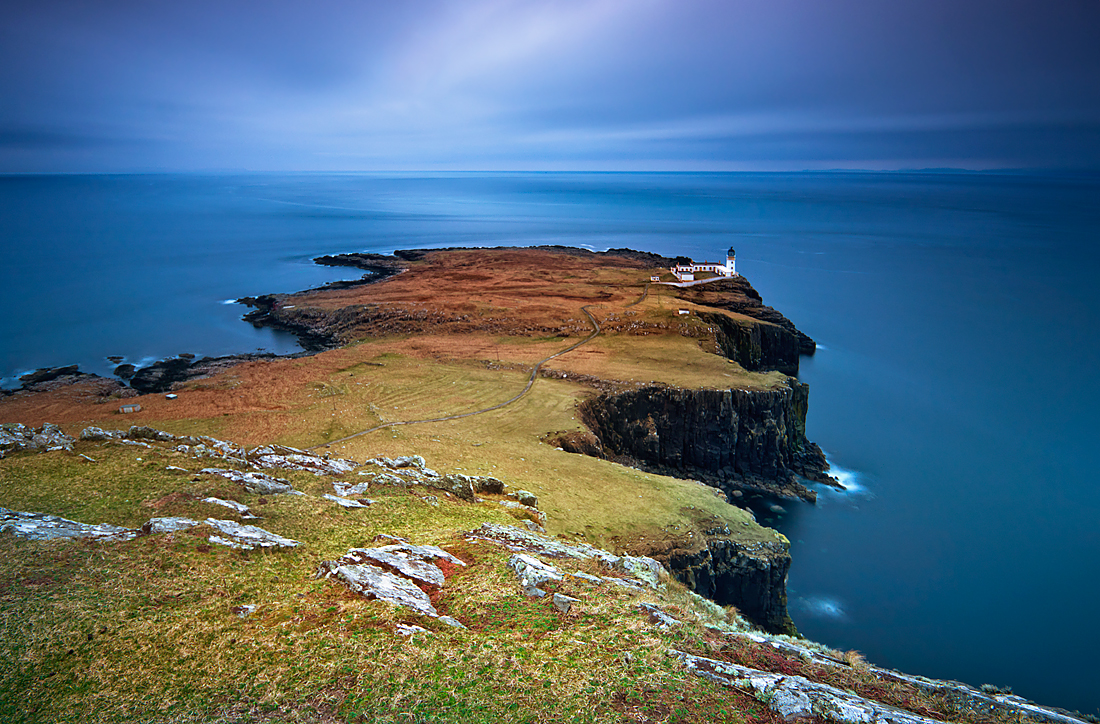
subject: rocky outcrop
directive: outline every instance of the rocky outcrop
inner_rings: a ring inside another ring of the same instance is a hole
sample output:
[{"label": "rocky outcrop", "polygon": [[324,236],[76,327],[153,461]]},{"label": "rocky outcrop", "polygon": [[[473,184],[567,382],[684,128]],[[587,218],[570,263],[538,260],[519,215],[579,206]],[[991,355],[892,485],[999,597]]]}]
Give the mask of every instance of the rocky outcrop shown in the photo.
[{"label": "rocky outcrop", "polygon": [[368,598],[381,600],[439,620],[446,624],[459,628],[465,628],[461,623],[447,616],[441,616],[425,589],[435,592],[445,584],[445,574],[437,562],[442,561],[451,566],[466,566],[464,562],[441,548],[429,545],[414,545],[403,539],[390,536],[378,536],[393,543],[384,546],[369,548],[354,548],[338,560],[322,562],[317,574],[319,578],[335,578],[351,590]]},{"label": "rocky outcrop", "polygon": [[291,494],[295,492],[289,481],[257,472],[243,472],[229,469],[211,468],[204,468],[200,473],[220,477],[240,485],[248,492],[261,495],[276,494]]},{"label": "rocky outcrop", "polygon": [[533,566],[546,568],[546,564],[530,557],[535,555],[563,559],[595,560],[606,570],[623,574],[626,578],[606,577],[602,580],[613,582],[621,581],[635,587],[660,588],[662,578],[669,574],[657,560],[644,556],[617,555],[585,543],[566,543],[543,534],[514,527],[485,522],[481,527],[466,534],[467,539],[492,542],[518,553],[527,554],[513,559],[516,563],[512,567],[522,582],[526,567]]},{"label": "rocky outcrop", "polygon": [[20,424],[5,425],[0,428],[0,459],[11,452],[28,451],[47,452],[61,450],[71,451],[74,439],[63,432],[56,424],[46,423],[40,428],[36,429]]},{"label": "rocky outcrop", "polygon": [[111,541],[122,541],[134,539],[140,533],[136,530],[105,524],[85,524],[47,514],[9,510],[0,507],[0,531],[10,531],[16,536],[33,540],[42,540],[72,538],[81,538]]},{"label": "rocky outcrop", "polygon": [[670,654],[680,659],[689,672],[724,685],[752,692],[785,721],[824,721],[839,724],[940,724],[937,720],[880,703],[826,684],[811,681],[803,677],[758,670],[732,663],[719,661],[678,651],[671,649]]},{"label": "rocky outcrop", "polygon": [[682,288],[678,292],[680,298],[700,305],[723,309],[779,327],[794,337],[800,354],[812,356],[817,348],[814,340],[796,328],[794,324],[782,314],[776,310],[763,304],[761,296],[743,276],[736,276],[704,284]]},{"label": "rocky outcrop", "polygon": [[809,386],[790,379],[783,389],[761,391],[693,389],[654,386],[597,396],[579,404],[581,418],[596,436],[606,457],[620,458],[640,468],[662,474],[699,479],[726,492],[749,490],[814,502],[816,495],[797,480],[799,476],[814,480],[831,481],[825,474],[829,466],[819,447],[804,437]]},{"label": "rocky outcrop", "polygon": [[714,330],[715,342],[719,352],[726,357],[733,360],[746,370],[755,371],[776,370],[791,375],[797,374],[799,367],[799,357],[802,353],[799,338],[787,329],[778,325],[765,322],[738,321],[724,314],[699,312],[697,316]]},{"label": "rocky outcrop", "polygon": [[115,374],[128,382],[131,388],[143,394],[171,391],[186,382],[204,378],[221,372],[243,362],[264,359],[273,359],[276,355],[268,353],[262,354],[247,354],[217,357],[204,357],[196,361],[192,355],[183,355],[158,361],[146,367],[135,369],[133,365],[121,365],[115,369]]},{"label": "rocky outcrop", "polygon": [[296,541],[286,538],[252,525],[241,524],[234,521],[208,518],[203,522],[217,531],[219,535],[212,535],[208,537],[209,542],[234,548],[249,550],[259,547],[267,549],[294,548],[300,544]]},{"label": "rocky outcrop", "polygon": [[773,633],[796,633],[787,609],[786,581],[791,562],[788,543],[781,541],[740,542],[728,536],[728,530],[725,535],[709,535],[699,542],[692,540],[670,545],[663,551],[651,550],[650,554],[667,566],[678,580],[695,592],[722,605],[734,606],[747,619]]}]

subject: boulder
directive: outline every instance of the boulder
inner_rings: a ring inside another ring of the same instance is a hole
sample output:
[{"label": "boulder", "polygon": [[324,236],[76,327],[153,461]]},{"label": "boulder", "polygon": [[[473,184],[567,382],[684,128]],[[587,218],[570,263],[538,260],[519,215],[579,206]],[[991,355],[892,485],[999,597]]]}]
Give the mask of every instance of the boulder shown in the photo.
[{"label": "boulder", "polygon": [[126,541],[137,537],[139,531],[107,524],[94,525],[81,523],[46,514],[10,510],[0,507],[0,531],[10,531],[16,536],[33,540],[41,540],[71,538],[84,538],[117,541]]},{"label": "boulder", "polygon": [[340,496],[345,497],[352,495],[361,495],[365,493],[369,490],[369,482],[363,481],[353,485],[344,483],[334,482],[333,487],[336,494]]},{"label": "boulder", "polygon": [[612,565],[612,570],[623,573],[635,579],[642,581],[655,590],[659,587],[664,569],[658,561],[648,557],[622,556]]},{"label": "boulder", "polygon": [[503,493],[505,485],[501,480],[491,476],[473,476],[472,481],[475,493],[499,495]]},{"label": "boulder", "polygon": [[5,425],[0,428],[0,459],[10,452],[29,451],[44,452],[62,450],[71,451],[74,439],[63,432],[56,424],[46,423],[38,430],[21,424]]},{"label": "boulder", "polygon": [[185,517],[161,517],[159,518],[153,518],[144,524],[140,530],[144,534],[155,534],[175,532],[188,529],[199,525],[199,522]]},{"label": "boulder", "polygon": [[573,604],[581,602],[578,599],[558,593],[552,595],[552,603],[555,609],[565,614],[569,613]]},{"label": "boulder", "polygon": [[322,497],[348,509],[366,508],[376,501],[370,500],[360,501],[334,495],[330,494],[324,494]]},{"label": "boulder", "polygon": [[238,513],[242,519],[257,519],[261,517],[254,514],[247,505],[235,501],[225,500],[215,497],[207,497],[201,501],[203,502],[218,505],[231,509]]},{"label": "boulder", "polygon": [[438,617],[438,613],[427,594],[412,582],[386,570],[369,564],[350,564],[342,565],[334,561],[322,562],[319,574],[324,577],[334,577],[339,579],[350,589],[368,598],[381,600],[410,609],[418,613],[433,617]]},{"label": "boulder", "polygon": [[395,468],[414,468],[422,470],[426,468],[426,461],[421,455],[410,455],[397,457],[391,461],[391,466]]},{"label": "boulder", "polygon": [[431,633],[426,629],[416,625],[402,624],[398,623],[396,627],[396,633],[405,636],[411,636],[418,633]]},{"label": "boulder", "polygon": [[228,469],[206,468],[199,471],[202,473],[221,477],[241,485],[249,492],[262,495],[275,494],[289,494],[295,492],[289,481],[256,472],[242,472]]},{"label": "boulder", "polygon": [[473,479],[469,476],[458,474],[445,474],[441,479],[426,483],[431,487],[451,493],[457,497],[466,501],[471,502],[475,502],[475,493],[473,483]]},{"label": "boulder", "polygon": [[81,431],[79,438],[86,441],[109,441],[122,439],[125,435],[125,432],[119,430],[109,431],[94,426],[90,426]]},{"label": "boulder", "polygon": [[538,508],[538,498],[531,492],[524,490],[517,490],[514,494],[515,498],[523,505],[535,508]]},{"label": "boulder", "polygon": [[300,544],[296,541],[285,538],[255,526],[242,524],[233,521],[208,518],[203,522],[218,531],[222,536],[211,535],[208,540],[215,543],[241,549],[248,550],[258,547],[265,548],[294,548]]},{"label": "boulder", "polygon": [[647,613],[651,622],[661,629],[667,629],[677,625],[681,622],[666,613],[658,607],[652,604],[646,603],[639,603],[638,608]]},{"label": "boulder", "polygon": [[134,425],[125,433],[125,437],[129,439],[157,441],[164,442],[171,442],[176,440],[176,436],[166,432],[155,429],[151,427]]},{"label": "boulder", "polygon": [[516,554],[510,558],[507,565],[516,575],[522,588],[527,596],[542,597],[547,594],[542,590],[538,586],[548,582],[558,582],[563,580],[563,575],[557,568],[527,554]]}]

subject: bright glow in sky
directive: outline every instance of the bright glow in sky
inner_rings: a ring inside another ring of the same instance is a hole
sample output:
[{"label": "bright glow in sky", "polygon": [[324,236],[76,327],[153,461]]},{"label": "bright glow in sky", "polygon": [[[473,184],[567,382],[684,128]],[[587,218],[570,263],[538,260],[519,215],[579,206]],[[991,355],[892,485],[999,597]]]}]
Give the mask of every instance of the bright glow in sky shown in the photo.
[{"label": "bright glow in sky", "polygon": [[704,170],[842,168],[1100,168],[1100,4],[1094,0],[829,0],[410,0],[406,2],[194,0],[184,3],[155,0],[36,0],[0,10],[0,171],[301,170],[483,169]]}]

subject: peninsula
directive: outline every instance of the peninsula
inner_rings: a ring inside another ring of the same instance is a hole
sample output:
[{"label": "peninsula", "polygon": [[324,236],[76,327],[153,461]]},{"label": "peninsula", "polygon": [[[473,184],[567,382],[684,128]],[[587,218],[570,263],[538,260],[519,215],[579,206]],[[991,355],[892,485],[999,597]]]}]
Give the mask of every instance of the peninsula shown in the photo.
[{"label": "peninsula", "polygon": [[[814,500],[806,480],[832,483],[823,453],[804,434],[809,389],[792,376],[815,344],[732,270],[693,286],[678,285],[672,269],[691,262],[639,252],[540,247],[406,251],[321,257],[319,263],[363,268],[363,279],[293,294],[248,298],[248,321],[297,334],[309,355],[205,360],[183,357],[125,373],[131,386],[68,369],[43,372],[0,400],[0,527],[4,679],[0,707],[30,719],[140,719],[154,709],[166,720],[299,721],[534,721],[542,719],[700,721],[813,716],[835,721],[1077,720],[1009,697],[869,667],[861,658],[800,640],[785,607],[789,543],[738,504],[760,495]],[[51,678],[71,694],[48,697]]]}]

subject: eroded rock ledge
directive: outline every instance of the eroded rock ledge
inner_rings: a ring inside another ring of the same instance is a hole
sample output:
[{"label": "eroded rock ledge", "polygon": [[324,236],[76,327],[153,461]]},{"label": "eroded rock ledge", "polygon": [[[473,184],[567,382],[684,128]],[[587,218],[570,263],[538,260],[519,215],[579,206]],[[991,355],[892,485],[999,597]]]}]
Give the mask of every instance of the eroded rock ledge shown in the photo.
[{"label": "eroded rock ledge", "polygon": [[655,473],[701,480],[728,493],[745,490],[813,502],[817,495],[799,481],[799,477],[833,483],[826,473],[829,465],[819,447],[805,438],[805,423],[808,401],[808,386],[791,378],[784,389],[763,391],[694,389],[653,386],[596,396],[579,404],[579,415],[598,440],[594,442],[567,435],[553,441],[568,451],[616,459]]}]

